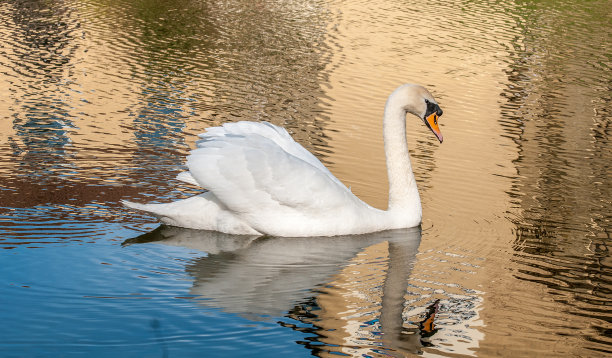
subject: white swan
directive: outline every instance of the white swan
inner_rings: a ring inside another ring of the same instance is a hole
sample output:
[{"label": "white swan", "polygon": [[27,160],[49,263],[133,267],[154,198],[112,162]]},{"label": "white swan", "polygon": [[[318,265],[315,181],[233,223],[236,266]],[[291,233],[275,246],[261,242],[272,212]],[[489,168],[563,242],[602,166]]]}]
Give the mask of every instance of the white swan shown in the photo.
[{"label": "white swan", "polygon": [[202,194],[167,204],[141,204],[122,201],[128,207],[144,211],[156,216],[165,224],[196,229],[213,230],[231,234],[266,235],[291,237],[347,235],[418,226],[421,222],[422,212],[418,190],[411,166],[407,144],[405,118],[408,112],[420,117],[442,143],[442,135],[438,126],[438,117],[442,115],[442,111],[431,94],[421,86],[407,83],[397,88],[388,98],[384,113],[383,130],[389,185],[389,205],[386,211],[374,208],[359,199],[344,185],[313,155],[293,140],[286,130],[268,123],[248,122],[230,123],[207,129],[187,159],[188,172],[181,173],[177,178],[209,190]]}]

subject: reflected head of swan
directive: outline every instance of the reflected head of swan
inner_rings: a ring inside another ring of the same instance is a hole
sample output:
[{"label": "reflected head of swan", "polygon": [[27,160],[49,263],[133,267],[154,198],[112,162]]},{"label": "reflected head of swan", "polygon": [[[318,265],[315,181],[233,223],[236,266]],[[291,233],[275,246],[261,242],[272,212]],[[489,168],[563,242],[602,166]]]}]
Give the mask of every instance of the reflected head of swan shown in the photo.
[{"label": "reflected head of swan", "polygon": [[[412,352],[419,351],[421,337],[433,332],[433,324],[406,334],[403,316],[406,290],[421,239],[421,231],[419,227],[357,235],[329,237],[298,237],[294,238],[262,236],[230,235],[217,232],[162,226],[153,231],[125,241],[122,246],[151,243],[188,248],[190,252],[199,251],[203,254],[186,262],[185,270],[193,280],[189,292],[198,304],[241,315],[255,321],[272,319],[277,322],[279,317],[290,317],[295,307],[307,306],[314,301],[319,308],[308,315],[292,316],[305,323],[326,321],[345,322],[346,326],[353,326],[354,320],[370,320],[371,316],[356,317],[351,309],[358,301],[373,310],[370,314],[379,317],[379,325],[376,329],[378,339],[380,332],[389,345]],[[362,324],[364,331],[354,331],[355,337],[363,337],[372,327],[368,324]]]},{"label": "reflected head of swan", "polygon": [[[319,286],[326,283],[346,266],[363,264],[363,253],[366,248],[376,246],[387,247],[387,257],[381,258],[378,253],[366,260],[370,271],[373,265],[381,265],[379,278],[384,278],[383,273],[402,277],[401,281],[393,283],[394,297],[403,297],[411,267],[415,259],[421,239],[420,227],[377,232],[368,234],[328,237],[297,237],[293,238],[264,236],[230,235],[212,231],[196,230],[161,225],[154,230],[123,242],[124,247],[141,244],[156,244],[187,248],[190,252],[197,251],[204,253],[187,264],[186,269],[194,280],[191,294],[205,298],[201,303],[205,305],[212,305],[233,313],[281,316],[299,302],[308,299]],[[395,308],[403,307],[400,302]]]},{"label": "reflected head of swan", "polygon": [[196,147],[187,158],[188,172],[180,173],[177,179],[207,190],[204,194],[166,204],[140,204],[124,201],[125,206],[145,211],[156,216],[165,224],[188,228],[210,230],[233,234],[291,237],[351,235],[419,226],[422,216],[421,202],[410,160],[406,138],[406,113],[418,116],[442,143],[443,138],[437,121],[443,112],[430,92],[420,85],[406,84],[397,88],[389,97],[385,106],[383,122],[383,134],[389,185],[389,203],[387,211],[376,209],[359,199],[312,154],[294,140],[285,129],[265,122],[249,122],[227,123],[220,127],[209,128],[201,135]]}]

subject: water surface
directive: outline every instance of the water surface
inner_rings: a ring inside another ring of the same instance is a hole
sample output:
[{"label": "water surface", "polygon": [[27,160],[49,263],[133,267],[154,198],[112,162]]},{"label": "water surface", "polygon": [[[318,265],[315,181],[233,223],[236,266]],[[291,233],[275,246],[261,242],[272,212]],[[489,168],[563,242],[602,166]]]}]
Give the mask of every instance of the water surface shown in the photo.
[{"label": "water surface", "polygon": [[[5,356],[157,356],[451,356],[602,356],[612,352],[610,226],[612,215],[612,144],[610,140],[612,107],[612,29],[609,1],[453,1],[211,1],[53,1],[11,0],[0,3],[0,249],[1,270],[0,307],[0,355]],[[445,142],[441,145],[416,119],[408,118],[408,139],[425,215],[421,228],[353,237],[288,239],[264,237],[238,237],[159,226],[155,219],[123,208],[118,200],[170,202],[200,192],[175,180],[199,134],[208,127],[238,120],[269,121],[283,126],[362,199],[379,208],[386,208],[387,188],[381,128],[382,109],[387,95],[404,81],[427,85],[446,113],[441,119]]]}]

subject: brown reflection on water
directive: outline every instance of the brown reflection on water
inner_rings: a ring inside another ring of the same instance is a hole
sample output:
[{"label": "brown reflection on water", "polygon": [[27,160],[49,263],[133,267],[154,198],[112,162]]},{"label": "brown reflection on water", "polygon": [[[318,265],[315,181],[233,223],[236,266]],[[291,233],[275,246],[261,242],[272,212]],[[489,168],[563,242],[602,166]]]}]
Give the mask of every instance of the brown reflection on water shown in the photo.
[{"label": "brown reflection on water", "polygon": [[[3,34],[7,44],[13,44],[5,49],[5,56],[10,57],[14,66],[8,66],[15,75],[27,77],[30,85],[4,77],[3,98],[4,106],[10,106],[2,115],[4,123],[12,123],[12,128],[4,132],[4,136],[14,131],[15,137],[5,138],[9,145],[5,150],[11,150],[16,154],[22,154],[24,159],[20,164],[19,170],[13,166],[15,172],[21,171],[44,184],[50,171],[71,171],[70,164],[66,159],[68,153],[65,147],[70,143],[68,132],[74,125],[73,120],[68,114],[68,108],[62,99],[66,96],[66,91],[55,91],[56,84],[62,82],[62,78],[74,56],[75,49],[69,39],[75,35],[73,25],[68,21],[62,21],[64,17],[71,16],[67,8],[59,8],[44,12],[45,5],[34,2],[30,7],[12,7],[11,12],[12,31]],[[54,150],[47,150],[50,145]]]},{"label": "brown reflection on water", "polygon": [[[285,126],[308,148],[324,156],[323,117],[315,116],[321,94],[319,82],[324,79],[325,46],[322,41],[329,18],[326,8],[318,3],[290,2],[286,3],[238,1],[212,5],[207,2],[180,1],[166,2],[150,1],[136,2],[115,0],[108,2],[60,2],[12,1],[2,5],[2,16],[8,24],[0,29],[6,40],[0,58],[6,70],[0,78],[4,95],[0,110],[2,121],[1,172],[6,174],[8,190],[0,191],[0,200],[18,208],[42,204],[85,204],[95,199],[101,202],[116,202],[122,198],[158,195],[156,182],[172,182],[197,134],[209,126],[235,120],[268,120]],[[176,196],[184,189],[171,189],[161,196]]]},{"label": "brown reflection on water", "polygon": [[610,180],[612,157],[610,137],[611,109],[610,40],[612,36],[608,17],[600,12],[610,4],[598,1],[590,6],[562,2],[553,7],[541,6],[525,11],[515,20],[523,35],[515,39],[508,69],[508,87],[501,93],[507,102],[502,104],[502,122],[505,130],[518,147],[518,156],[513,162],[518,172],[511,191],[513,204],[518,208],[513,246],[517,279],[537,283],[547,299],[560,313],[549,312],[540,324],[558,330],[560,334],[576,334],[588,343],[584,345],[593,352],[609,351],[610,339],[601,335],[610,329],[609,320],[610,283],[612,268],[609,252],[612,211],[612,187]]}]

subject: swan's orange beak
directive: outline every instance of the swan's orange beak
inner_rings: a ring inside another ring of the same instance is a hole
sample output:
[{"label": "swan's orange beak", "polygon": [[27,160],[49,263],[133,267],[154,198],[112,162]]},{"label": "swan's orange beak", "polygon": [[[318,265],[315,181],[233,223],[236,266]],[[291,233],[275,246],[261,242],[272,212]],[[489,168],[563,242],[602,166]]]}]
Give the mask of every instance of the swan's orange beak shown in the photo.
[{"label": "swan's orange beak", "polygon": [[436,136],[440,142],[441,144],[443,141],[443,136],[439,128],[438,121],[439,116],[434,112],[426,118],[426,120],[427,124],[432,131]]}]

